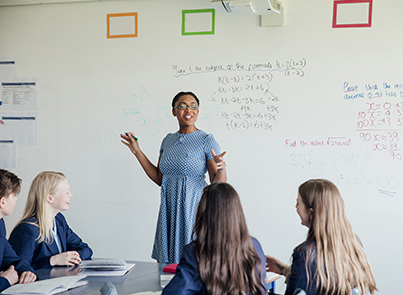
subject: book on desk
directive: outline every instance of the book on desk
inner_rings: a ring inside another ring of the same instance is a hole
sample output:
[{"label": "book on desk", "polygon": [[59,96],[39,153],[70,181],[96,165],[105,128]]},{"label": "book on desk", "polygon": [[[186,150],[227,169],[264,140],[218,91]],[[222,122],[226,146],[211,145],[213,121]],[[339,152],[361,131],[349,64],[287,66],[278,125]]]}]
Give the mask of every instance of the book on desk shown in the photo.
[{"label": "book on desk", "polygon": [[71,276],[55,278],[44,280],[42,280],[27,284],[16,284],[2,291],[1,294],[5,294],[9,295],[16,294],[33,294],[31,295],[40,294],[51,295],[60,293],[66,291],[88,284],[88,281],[82,279],[86,277],[85,275],[78,275],[76,276]]}]

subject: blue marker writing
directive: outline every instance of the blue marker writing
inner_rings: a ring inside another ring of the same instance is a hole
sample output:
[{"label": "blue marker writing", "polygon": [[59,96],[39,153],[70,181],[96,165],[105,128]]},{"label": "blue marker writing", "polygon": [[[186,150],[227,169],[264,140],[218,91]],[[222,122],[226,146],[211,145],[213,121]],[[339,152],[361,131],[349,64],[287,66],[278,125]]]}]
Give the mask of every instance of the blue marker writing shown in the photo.
[{"label": "blue marker writing", "polygon": [[137,140],[138,142],[138,138],[134,137],[136,136],[130,135],[126,132],[126,134],[125,132],[126,136],[132,136],[136,142]]}]

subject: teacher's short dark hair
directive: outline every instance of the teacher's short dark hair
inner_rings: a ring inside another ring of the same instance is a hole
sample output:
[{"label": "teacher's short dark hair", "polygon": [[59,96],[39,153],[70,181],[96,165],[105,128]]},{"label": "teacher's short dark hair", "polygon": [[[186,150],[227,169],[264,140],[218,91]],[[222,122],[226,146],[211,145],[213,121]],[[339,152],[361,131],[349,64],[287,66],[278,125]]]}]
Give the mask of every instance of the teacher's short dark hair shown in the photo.
[{"label": "teacher's short dark hair", "polygon": [[196,101],[199,106],[200,104],[199,99],[197,97],[194,93],[189,91],[185,92],[182,91],[175,95],[175,96],[172,101],[172,107],[173,109],[176,103],[179,99],[181,96],[188,95],[192,96]]}]

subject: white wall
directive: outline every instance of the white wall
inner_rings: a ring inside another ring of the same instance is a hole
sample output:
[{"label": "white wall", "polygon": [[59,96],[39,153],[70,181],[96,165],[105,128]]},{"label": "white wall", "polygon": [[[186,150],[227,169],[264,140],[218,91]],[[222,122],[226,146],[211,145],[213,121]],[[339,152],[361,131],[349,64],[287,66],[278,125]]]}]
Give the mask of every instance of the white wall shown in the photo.
[{"label": "white wall", "polygon": [[[68,178],[74,195],[70,210],[65,213],[71,226],[94,250],[95,256],[150,261],[159,201],[159,188],[146,178],[136,160],[120,142],[119,133],[133,130],[146,154],[156,163],[160,143],[165,134],[177,131],[177,124],[170,111],[171,98],[180,90],[192,90],[202,99],[198,127],[214,135],[227,155],[229,181],[240,193],[251,233],[261,241],[266,252],[287,261],[296,245],[304,240],[306,229],[302,227],[294,209],[297,187],[308,178],[328,178],[338,185],[344,197],[349,217],[366,250],[373,267],[380,294],[398,294],[396,279],[403,261],[399,246],[402,242],[403,206],[403,187],[402,160],[393,159],[387,150],[375,151],[375,142],[363,140],[363,134],[388,136],[388,132],[396,132],[399,140],[403,135],[396,122],[392,127],[378,126],[376,131],[357,131],[358,112],[366,112],[370,102],[398,104],[402,102],[399,89],[394,89],[398,97],[385,97],[386,89],[380,89],[384,97],[374,100],[367,99],[366,84],[403,84],[401,55],[403,43],[400,37],[403,25],[400,14],[403,5],[401,1],[385,0],[374,3],[372,28],[332,29],[333,1],[314,0],[308,1],[286,0],[286,26],[269,28],[261,27],[259,16],[236,16],[216,15],[215,35],[181,37],[181,14],[183,9],[212,8],[208,0],[143,1],[139,0],[72,4],[38,5],[0,8],[0,56],[16,57],[19,77],[38,77],[39,93],[39,144],[34,146],[17,145],[17,168],[12,170],[23,179],[23,189],[13,215],[5,218],[9,232],[21,216],[30,182],[42,170],[63,171]],[[139,34],[137,38],[106,39],[106,14],[120,12],[139,12]],[[233,97],[263,99],[264,104],[250,106],[255,118],[245,120],[252,125],[248,128],[227,129],[234,117],[246,103],[238,103]],[[240,65],[272,64],[272,69],[243,71],[207,71],[208,66],[235,66]],[[345,100],[343,86],[346,81],[351,85],[357,85],[366,98]],[[311,141],[326,141],[330,137],[340,137],[348,146],[312,146]],[[185,69],[199,67],[203,71],[176,77],[174,66]],[[289,76],[284,65],[290,61],[299,63]],[[259,118],[260,107],[264,115],[275,114],[275,119]],[[400,151],[402,145],[395,137],[392,141]],[[267,104],[277,108],[278,112],[267,110]],[[278,284],[278,292],[284,292],[284,285]],[[269,126],[269,131],[255,126]],[[386,139],[380,143],[390,146]],[[300,141],[306,141],[307,145],[302,147]],[[295,139],[296,147],[289,146]]]}]

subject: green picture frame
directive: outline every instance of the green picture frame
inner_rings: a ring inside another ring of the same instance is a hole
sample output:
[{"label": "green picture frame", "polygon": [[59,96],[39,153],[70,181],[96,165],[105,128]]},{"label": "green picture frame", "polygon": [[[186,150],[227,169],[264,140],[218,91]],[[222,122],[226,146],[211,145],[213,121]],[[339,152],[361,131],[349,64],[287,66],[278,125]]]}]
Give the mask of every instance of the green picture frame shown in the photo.
[{"label": "green picture frame", "polygon": [[[214,35],[215,33],[215,9],[196,9],[194,10],[183,10],[182,13],[182,34],[183,36],[192,35]],[[186,31],[186,23],[185,19],[187,14],[194,14],[196,13],[211,13],[212,17],[211,18],[212,23],[211,28],[211,30],[207,31],[187,32]]]}]

